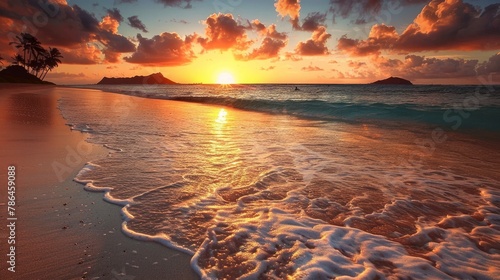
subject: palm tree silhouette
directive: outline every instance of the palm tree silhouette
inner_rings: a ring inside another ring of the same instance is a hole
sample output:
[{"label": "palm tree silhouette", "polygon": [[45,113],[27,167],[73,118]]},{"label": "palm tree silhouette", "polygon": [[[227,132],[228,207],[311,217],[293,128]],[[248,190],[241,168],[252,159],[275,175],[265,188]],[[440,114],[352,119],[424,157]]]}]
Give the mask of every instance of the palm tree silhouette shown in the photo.
[{"label": "palm tree silhouette", "polygon": [[57,67],[63,57],[60,51],[56,48],[49,48],[49,51],[42,47],[41,42],[34,36],[28,33],[22,33],[16,36],[16,40],[9,43],[10,45],[14,45],[17,49],[22,49],[23,55],[17,54],[11,58],[14,60],[13,64],[22,65],[29,73],[33,74],[42,80],[45,78],[46,74],[54,68]]},{"label": "palm tree silhouette", "polygon": [[57,48],[53,48],[49,47],[49,51],[46,56],[44,62],[45,72],[44,74],[42,69],[42,74],[40,75],[42,80],[45,78],[46,74],[54,68],[58,66],[59,62],[60,64],[61,62],[60,58],[64,58],[63,57],[61,53]]}]

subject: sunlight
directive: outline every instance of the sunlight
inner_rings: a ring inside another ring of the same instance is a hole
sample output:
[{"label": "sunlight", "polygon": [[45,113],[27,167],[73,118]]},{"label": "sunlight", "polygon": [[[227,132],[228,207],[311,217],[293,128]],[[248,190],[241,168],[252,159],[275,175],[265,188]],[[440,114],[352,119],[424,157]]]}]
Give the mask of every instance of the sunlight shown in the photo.
[{"label": "sunlight", "polygon": [[221,73],[220,73],[217,79],[217,83],[221,85],[227,85],[234,84],[235,82],[235,80],[232,74],[227,72],[223,72]]},{"label": "sunlight", "polygon": [[227,111],[225,109],[221,109],[219,112],[218,117],[216,120],[217,123],[226,123]]}]

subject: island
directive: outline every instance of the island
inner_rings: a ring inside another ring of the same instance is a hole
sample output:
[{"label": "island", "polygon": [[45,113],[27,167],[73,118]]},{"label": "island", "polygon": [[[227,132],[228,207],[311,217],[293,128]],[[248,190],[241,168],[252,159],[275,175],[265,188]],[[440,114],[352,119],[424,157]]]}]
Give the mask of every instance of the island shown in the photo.
[{"label": "island", "polygon": [[379,80],[375,82],[374,82],[370,84],[377,85],[413,85],[411,81],[402,78],[396,77],[391,77],[383,80]]},{"label": "island", "polygon": [[123,77],[119,78],[112,78],[104,77],[101,81],[97,83],[98,85],[105,84],[109,85],[130,84],[168,84],[173,85],[177,83],[169,79],[164,77],[162,73],[156,73],[146,76]]},{"label": "island", "polygon": [[0,83],[20,83],[37,84],[41,84],[54,85],[54,83],[42,80],[38,77],[34,75],[29,73],[24,67],[16,65],[12,65],[0,71]]}]

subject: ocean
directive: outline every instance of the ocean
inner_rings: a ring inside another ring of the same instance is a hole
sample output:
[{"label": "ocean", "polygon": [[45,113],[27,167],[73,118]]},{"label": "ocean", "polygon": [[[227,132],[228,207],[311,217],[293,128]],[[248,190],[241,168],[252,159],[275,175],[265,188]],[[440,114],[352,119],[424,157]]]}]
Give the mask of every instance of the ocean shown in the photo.
[{"label": "ocean", "polygon": [[214,85],[143,85],[109,86],[84,86],[95,89],[75,98],[64,96],[59,100],[59,107],[70,128],[90,134],[89,141],[107,147],[110,152],[108,156],[86,164],[75,179],[91,191],[103,191],[105,200],[122,206],[123,232],[133,238],[156,241],[192,255],[191,267],[204,279],[493,279],[500,275],[500,97],[498,86],[419,86],[327,85],[284,85],[242,85],[225,87]]}]

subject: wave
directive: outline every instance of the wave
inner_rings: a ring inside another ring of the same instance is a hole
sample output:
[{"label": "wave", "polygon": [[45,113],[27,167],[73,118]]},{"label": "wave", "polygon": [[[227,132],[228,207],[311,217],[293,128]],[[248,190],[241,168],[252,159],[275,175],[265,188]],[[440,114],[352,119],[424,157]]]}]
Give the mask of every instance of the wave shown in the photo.
[{"label": "wave", "polygon": [[225,106],[245,110],[276,114],[286,114],[298,117],[331,121],[365,122],[378,121],[411,121],[434,125],[443,125],[452,129],[465,128],[483,129],[493,131],[500,131],[500,124],[496,120],[500,119],[500,110],[495,107],[483,107],[471,109],[461,108],[449,108],[437,106],[429,106],[410,104],[397,104],[375,103],[365,104],[341,102],[334,103],[321,100],[280,100],[246,99],[227,97],[202,97],[185,96],[165,98],[171,100]]}]

